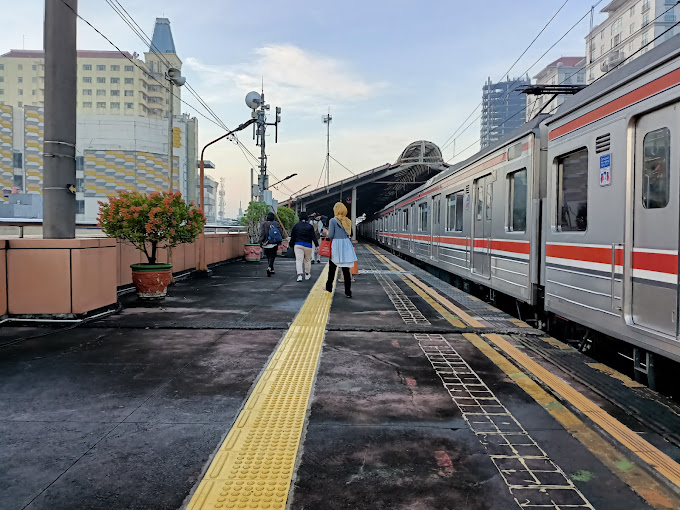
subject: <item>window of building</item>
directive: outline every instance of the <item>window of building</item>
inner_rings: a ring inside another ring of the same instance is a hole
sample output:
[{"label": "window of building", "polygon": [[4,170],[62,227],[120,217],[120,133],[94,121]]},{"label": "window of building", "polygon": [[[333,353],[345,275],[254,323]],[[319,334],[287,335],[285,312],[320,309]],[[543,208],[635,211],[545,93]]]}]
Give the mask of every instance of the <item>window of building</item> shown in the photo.
[{"label": "window of building", "polygon": [[[84,190],[84,178],[76,178],[76,192],[83,192]],[[78,162],[76,162],[76,170],[78,170]],[[80,170],[82,170],[82,164],[81,162],[81,166]],[[83,156],[79,157],[82,158],[82,157]]]},{"label": "window of building", "polygon": [[527,170],[523,169],[508,175],[508,188],[509,192],[508,201],[508,223],[507,227],[509,231],[518,232],[526,231],[527,194]]},{"label": "window of building", "polygon": [[106,90],[102,89],[98,89],[96,92],[96,95],[99,96],[105,96],[106,94]]},{"label": "window of building", "polygon": [[125,103],[125,108],[128,109],[133,109],[135,104],[127,102],[129,103]]},{"label": "window of building", "polygon": [[642,6],[642,10],[644,11],[649,9],[650,7],[650,0],[644,0]]},{"label": "window of building", "polygon": [[106,71],[106,66],[104,65],[97,65],[97,71]]},{"label": "window of building", "polygon": [[23,77],[18,77],[18,83],[23,83]]},{"label": "window of building", "polygon": [[119,72],[120,70],[120,65],[111,65],[110,68],[111,71],[114,72]]},{"label": "window of building", "polygon": [[32,65],[32,70],[35,71],[37,70],[37,65],[35,64]]},{"label": "window of building", "polygon": [[83,102],[83,108],[92,108],[92,102]]},{"label": "window of building", "polygon": [[649,13],[645,13],[643,17],[642,25],[643,27],[648,25],[650,21],[649,22],[650,16],[649,18]]},{"label": "window of building", "polygon": [[583,78],[585,78],[583,74],[579,73],[576,78],[577,78],[577,83],[582,83],[586,80]]},{"label": "window of building", "polygon": [[97,83],[106,83],[106,78],[104,77],[97,77]]},{"label": "window of building", "polygon": [[92,78],[90,77],[83,77],[83,82],[86,83],[92,83]]},{"label": "window of building", "polygon": [[18,95],[22,96],[23,94],[23,89],[18,89]]},{"label": "window of building", "polygon": [[110,108],[113,109],[120,109],[120,103],[118,102],[111,102],[110,104]]},{"label": "window of building", "polygon": [[648,37],[649,37],[648,33],[644,33],[641,40],[641,46],[644,46],[648,44]]},{"label": "window of building", "polygon": [[90,96],[92,95],[92,89],[83,89],[83,95]]},{"label": "window of building", "polygon": [[36,91],[34,88],[32,91],[32,95],[36,96],[34,95],[36,95]]},{"label": "window of building", "polygon": [[119,96],[120,91],[118,90],[111,90],[110,93],[111,96]]},{"label": "window of building", "polygon": [[643,147],[644,156],[642,178],[642,202],[645,209],[665,208],[668,204],[670,195],[670,145],[671,141],[670,132],[667,127],[647,133],[644,138]]},{"label": "window of building", "polygon": [[97,102],[97,108],[106,108],[106,103],[104,102]]},{"label": "window of building", "polygon": [[[83,171],[84,169],[84,157],[82,156],[76,156],[76,171]],[[83,183],[83,179],[80,179],[80,185],[78,182],[79,179],[77,177],[76,183],[77,191],[83,191],[84,188]]]},{"label": "window of building", "polygon": [[4,82],[4,76],[0,76],[0,83],[3,82]]},{"label": "window of building", "polygon": [[17,68],[19,69],[17,70],[23,70],[23,66],[22,64],[18,64]]},{"label": "window of building", "polygon": [[84,71],[91,71],[92,69],[92,65],[88,64],[85,64],[82,66]]},{"label": "window of building", "polygon": [[133,66],[131,65],[126,65],[124,69],[125,72],[132,72],[133,70]]},{"label": "window of building", "polygon": [[612,48],[613,48],[619,45],[621,41],[621,34],[617,34],[612,38],[611,42]]},{"label": "window of building", "polygon": [[85,210],[84,204],[84,200],[76,200],[76,214],[84,214]]},{"label": "window of building", "polygon": [[18,103],[18,107],[23,107],[23,102],[19,101]]},{"label": "window of building", "polygon": [[110,83],[112,84],[116,84],[120,83],[120,79],[116,77],[112,77],[114,78],[110,78]]},{"label": "window of building", "polygon": [[601,47],[601,54],[602,56],[605,52],[605,47],[603,44]]},{"label": "window of building", "polygon": [[464,195],[463,191],[460,191],[447,196],[447,207],[446,230],[452,232],[463,232],[463,213]]},{"label": "window of building", "polygon": [[557,158],[557,230],[562,232],[573,231],[583,231],[587,230],[588,176],[588,151],[586,147]]},{"label": "window of building", "polygon": [[0,64],[0,71],[4,70],[4,64]]},{"label": "window of building", "polygon": [[32,83],[37,83],[37,77],[32,77]]},{"label": "window of building", "polygon": [[635,31],[635,23],[632,23],[631,25],[630,23],[629,34],[633,34]]},{"label": "window of building", "polygon": [[13,178],[13,185],[18,188],[18,189],[23,190],[23,176],[21,175],[14,175]]},{"label": "window of building", "polygon": [[13,167],[19,169],[23,168],[23,154],[20,152],[14,152],[13,155]]},{"label": "window of building", "polygon": [[612,36],[620,32],[621,32],[622,26],[622,17],[619,17],[618,19],[614,21],[610,27],[610,33]]},{"label": "window of building", "polygon": [[635,3],[634,5],[630,7],[629,12],[629,16],[634,16],[635,12]]},{"label": "window of building", "polygon": [[604,30],[600,32],[600,38],[603,39],[604,39]]},{"label": "window of building", "polygon": [[134,91],[132,90],[125,90],[124,93],[124,95],[129,97],[134,96]]},{"label": "window of building", "polygon": [[419,205],[419,218],[418,231],[427,231],[428,229],[429,204],[426,202]]},{"label": "window of building", "polygon": [[134,80],[133,78],[125,78],[124,83],[127,84],[133,84]]}]

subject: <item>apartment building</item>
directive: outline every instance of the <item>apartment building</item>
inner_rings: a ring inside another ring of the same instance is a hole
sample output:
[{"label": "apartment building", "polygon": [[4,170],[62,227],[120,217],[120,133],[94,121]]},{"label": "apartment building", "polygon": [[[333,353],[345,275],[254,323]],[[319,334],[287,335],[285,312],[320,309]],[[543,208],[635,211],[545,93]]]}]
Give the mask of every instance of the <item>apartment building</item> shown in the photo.
[{"label": "apartment building", "polygon": [[676,21],[676,0],[612,0],[600,11],[608,16],[604,22],[594,27],[586,38],[586,82],[589,84],[620,64],[629,62],[653,47],[666,41],[679,31],[672,28]]},{"label": "apartment building", "polygon": [[492,83],[490,77],[483,87],[482,113],[480,130],[481,148],[487,147],[505,136],[525,122],[524,109],[526,105],[524,95],[516,89],[530,83],[528,77],[512,80],[508,77],[507,81]]},{"label": "apartment building", "polygon": [[[583,57],[561,57],[547,66],[534,77],[534,85],[585,85],[585,81],[586,73],[585,69],[586,59]],[[544,94],[538,96],[526,95],[526,121],[528,122],[540,113],[553,113],[564,101],[565,95]]]}]

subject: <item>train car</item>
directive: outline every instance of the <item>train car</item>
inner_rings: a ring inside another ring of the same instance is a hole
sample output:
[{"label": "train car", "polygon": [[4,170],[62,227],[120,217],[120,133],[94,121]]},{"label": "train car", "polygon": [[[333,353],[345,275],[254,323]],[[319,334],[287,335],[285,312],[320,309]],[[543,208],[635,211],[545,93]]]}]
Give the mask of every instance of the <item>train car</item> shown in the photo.
[{"label": "train car", "polygon": [[674,37],[588,87],[564,103],[555,115],[544,123],[548,130],[547,187],[543,233],[544,244],[541,284],[545,287],[545,309],[590,328],[680,362],[678,315],[678,252],[680,213],[680,37]]},{"label": "train car", "polygon": [[429,180],[426,184],[385,207],[377,216],[377,240],[396,251],[530,304],[536,304],[540,270],[540,200],[544,194],[545,184],[540,168],[544,167],[546,136],[540,124],[547,116],[541,116],[517,130],[504,140],[457,165],[448,171]]}]

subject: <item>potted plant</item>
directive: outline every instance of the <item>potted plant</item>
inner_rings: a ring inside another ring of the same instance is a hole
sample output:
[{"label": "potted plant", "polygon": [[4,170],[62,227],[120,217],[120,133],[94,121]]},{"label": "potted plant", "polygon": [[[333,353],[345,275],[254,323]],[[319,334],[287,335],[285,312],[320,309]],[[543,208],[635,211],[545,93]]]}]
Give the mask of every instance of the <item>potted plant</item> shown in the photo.
[{"label": "potted plant", "polygon": [[248,262],[259,262],[261,258],[262,248],[259,242],[261,225],[270,209],[270,206],[263,202],[251,201],[241,221],[246,228],[249,242],[244,245],[245,259]]},{"label": "potted plant", "polygon": [[172,274],[172,264],[157,263],[158,248],[165,248],[170,250],[180,244],[193,242],[204,229],[206,219],[202,211],[192,203],[188,204],[183,200],[179,192],[153,192],[148,195],[138,192],[121,191],[117,197],[113,196],[109,197],[108,202],[99,202],[100,207],[98,219],[99,224],[105,234],[129,242],[146,255],[147,263],[132,264],[132,278],[140,298],[145,299],[161,299],[165,297]]},{"label": "potted plant", "polygon": [[288,249],[290,232],[291,232],[293,227],[298,220],[298,219],[293,209],[283,206],[278,207],[277,214],[282,224],[284,231],[284,235],[289,237],[285,238],[279,247],[279,254],[285,253]]}]

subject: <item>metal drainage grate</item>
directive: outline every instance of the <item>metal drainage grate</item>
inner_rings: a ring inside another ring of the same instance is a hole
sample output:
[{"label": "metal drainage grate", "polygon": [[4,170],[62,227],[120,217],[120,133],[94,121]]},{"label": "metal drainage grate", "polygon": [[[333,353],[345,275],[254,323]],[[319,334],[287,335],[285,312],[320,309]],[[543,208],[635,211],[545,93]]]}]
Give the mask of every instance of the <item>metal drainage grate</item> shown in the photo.
[{"label": "metal drainage grate", "polygon": [[471,430],[475,433],[499,471],[520,508],[565,509],[594,509],[591,505],[565,474],[547,455],[443,336],[434,334],[414,334],[416,339],[462,414]]}]

